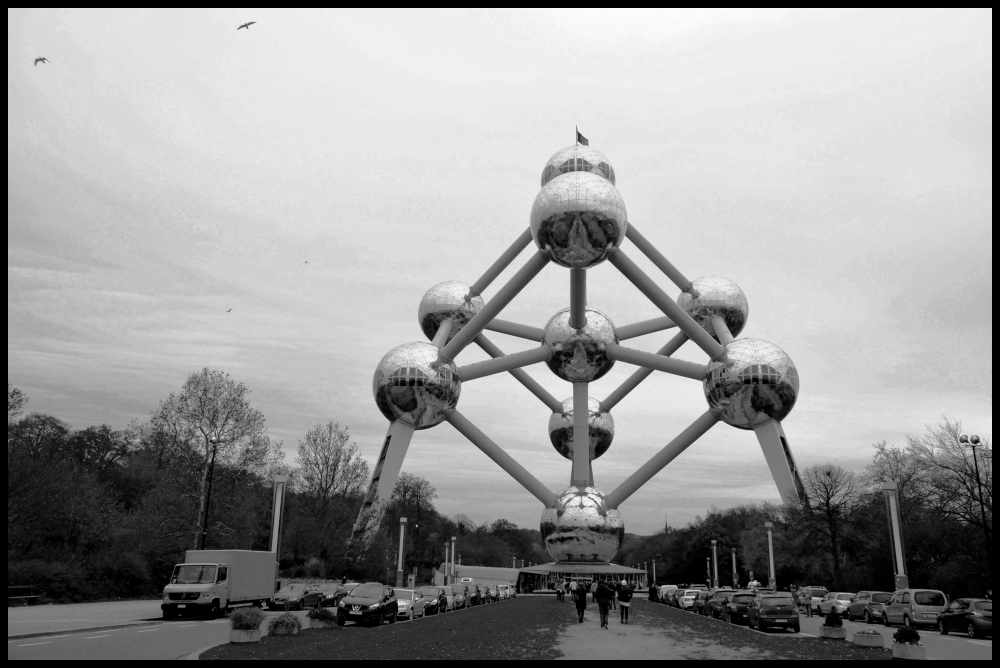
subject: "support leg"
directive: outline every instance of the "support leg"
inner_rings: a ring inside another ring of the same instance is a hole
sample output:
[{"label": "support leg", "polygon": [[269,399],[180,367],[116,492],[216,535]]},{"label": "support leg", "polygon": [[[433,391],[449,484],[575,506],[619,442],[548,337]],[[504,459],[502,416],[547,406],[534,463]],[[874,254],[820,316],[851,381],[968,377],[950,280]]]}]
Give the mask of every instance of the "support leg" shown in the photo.
[{"label": "support leg", "polygon": [[557,497],[522,466],[477,428],[457,410],[453,410],[448,416],[447,421],[496,463],[515,480],[546,506],[550,505]]},{"label": "support leg", "polygon": [[638,470],[606,497],[613,507],[618,507],[652,478],[714,426],[719,420],[710,412],[706,412]]},{"label": "support leg", "polygon": [[665,316],[616,328],[616,334],[620,342],[626,340],[676,327],[676,324],[669,318]]},{"label": "support leg", "polygon": [[441,322],[433,340],[431,344],[440,349],[447,341],[453,328],[454,324],[452,320],[445,320]]},{"label": "support leg", "polygon": [[797,504],[800,500],[805,498],[805,492],[787,440],[779,422],[772,421],[754,429],[768,465],[783,502],[787,504]]},{"label": "support leg", "polygon": [[569,322],[569,326],[575,329],[583,329],[587,323],[586,308],[587,304],[586,285],[587,269],[570,269],[571,284],[570,288],[571,300],[571,309]]},{"label": "support leg", "polygon": [[608,355],[615,360],[695,380],[702,381],[705,375],[705,366],[633,349],[618,345],[612,345],[608,347]]},{"label": "support leg", "polygon": [[574,434],[573,445],[573,468],[571,484],[577,486],[592,486],[593,482],[591,471],[589,425],[588,382],[573,383]]},{"label": "support leg", "polygon": [[[644,368],[640,368],[618,388],[601,403],[601,407],[602,411],[609,412],[626,396],[653,372],[653,369]],[[684,343],[688,341],[687,335],[679,332],[673,339],[657,352],[657,355],[668,356],[675,354]]]},{"label": "support leg", "polygon": [[682,291],[686,291],[692,286],[692,282],[671,263],[642,235],[634,225],[630,222],[625,236],[658,268]]},{"label": "support leg", "polygon": [[486,325],[484,329],[517,337],[522,338],[536,342],[541,342],[544,332],[541,328],[539,328],[499,319],[495,319]]},{"label": "support leg", "polygon": [[397,480],[409,445],[415,430],[411,426],[398,422],[393,422],[389,428],[364,501],[353,529],[350,547],[362,546],[368,534],[378,529],[383,506],[388,503]]},{"label": "support leg", "polygon": [[720,316],[713,316],[711,320],[713,329],[721,344],[725,346],[732,342],[734,338],[729,329],[724,319]]},{"label": "support leg", "polygon": [[[539,399],[553,412],[561,412],[562,408],[562,403],[549,393],[536,381],[532,378],[522,369],[515,369],[508,372],[527,389]],[[483,335],[481,335],[475,340],[481,349],[492,357],[497,358],[503,357],[504,353],[499,348]]]}]

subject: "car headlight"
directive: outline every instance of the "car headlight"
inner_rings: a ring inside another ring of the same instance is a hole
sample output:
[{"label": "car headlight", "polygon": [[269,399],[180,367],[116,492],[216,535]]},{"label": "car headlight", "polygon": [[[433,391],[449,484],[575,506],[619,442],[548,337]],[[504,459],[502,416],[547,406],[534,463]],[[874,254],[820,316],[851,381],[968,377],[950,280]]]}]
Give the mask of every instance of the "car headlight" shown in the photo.
[{"label": "car headlight", "polygon": [[199,597],[200,598],[205,599],[210,598],[211,594],[211,592],[202,592]]},{"label": "car headlight", "polygon": [[162,600],[164,601],[168,601],[169,599],[169,594],[165,592],[164,592],[162,596]]},{"label": "car headlight", "polygon": [[370,609],[373,610],[377,609],[381,607],[381,603],[375,603],[370,606]]},{"label": "car headlight", "polygon": [[337,606],[338,608],[342,608],[346,607],[345,603],[342,601],[340,601]]}]

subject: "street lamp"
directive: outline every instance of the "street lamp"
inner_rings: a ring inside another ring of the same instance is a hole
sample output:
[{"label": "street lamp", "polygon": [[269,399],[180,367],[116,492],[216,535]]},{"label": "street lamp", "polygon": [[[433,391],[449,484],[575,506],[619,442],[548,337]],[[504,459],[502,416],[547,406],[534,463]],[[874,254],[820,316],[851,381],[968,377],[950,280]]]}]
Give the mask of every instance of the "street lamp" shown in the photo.
[{"label": "street lamp", "polygon": [[712,576],[712,587],[717,589],[719,585],[718,570],[717,540],[711,540],[712,550],[713,567]]},{"label": "street lamp", "polygon": [[959,443],[972,449],[980,507],[987,553],[987,562],[992,570],[992,544],[986,517],[983,493],[981,479],[978,465],[977,450],[984,445],[979,436],[975,435],[970,436],[962,435],[959,439]]},{"label": "street lamp", "polygon": [[773,522],[766,522],[765,527],[767,530],[769,562],[769,589],[776,590],[776,582],[773,547]]}]

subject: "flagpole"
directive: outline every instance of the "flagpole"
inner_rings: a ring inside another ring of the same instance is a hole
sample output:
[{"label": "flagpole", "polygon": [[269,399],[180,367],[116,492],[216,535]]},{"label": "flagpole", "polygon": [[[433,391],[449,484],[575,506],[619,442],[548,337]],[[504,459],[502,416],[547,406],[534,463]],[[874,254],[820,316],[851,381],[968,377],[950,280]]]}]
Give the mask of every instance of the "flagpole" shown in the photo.
[{"label": "flagpole", "polygon": [[579,146],[579,135],[578,126],[575,126],[575,144]]}]

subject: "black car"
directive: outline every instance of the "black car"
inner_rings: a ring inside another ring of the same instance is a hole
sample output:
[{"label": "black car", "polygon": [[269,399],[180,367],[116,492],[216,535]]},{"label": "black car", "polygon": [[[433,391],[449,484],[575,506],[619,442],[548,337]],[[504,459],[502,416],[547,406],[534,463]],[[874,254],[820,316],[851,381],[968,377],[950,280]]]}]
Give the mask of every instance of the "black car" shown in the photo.
[{"label": "black car", "polygon": [[398,610],[398,602],[394,593],[393,588],[376,583],[359,584],[346,596],[342,599],[338,606],[337,621],[338,626],[342,626],[348,621],[362,624],[366,623],[378,626],[386,622],[395,623]]},{"label": "black car", "polygon": [[447,596],[443,589],[436,587],[422,587],[418,589],[426,599],[424,611],[424,616],[447,612]]},{"label": "black car", "polygon": [[729,596],[737,592],[732,589],[721,589],[711,592],[708,599],[705,604],[704,615],[717,619],[721,619],[724,605]]},{"label": "black car", "polygon": [[318,585],[323,595],[322,605],[325,607],[336,607],[343,598],[348,594],[348,590],[344,585],[337,583],[326,583]]},{"label": "black car", "polygon": [[722,609],[722,619],[728,623],[739,624],[747,621],[747,613],[749,606],[756,597],[752,592],[739,592],[729,596],[726,601]]},{"label": "black car", "polygon": [[992,637],[992,601],[981,599],[956,599],[945,611],[938,616],[937,627],[941,635],[947,635],[951,632],[962,633],[973,639],[988,636]]},{"label": "black car", "polygon": [[474,607],[478,605],[482,602],[479,591],[478,586],[474,585],[467,586],[467,591],[465,599],[465,603],[466,607]]},{"label": "black car", "polygon": [[800,620],[792,598],[771,594],[762,595],[758,594],[748,607],[747,616],[749,628],[765,632],[770,629],[777,628],[784,628],[796,633],[800,633]]}]

